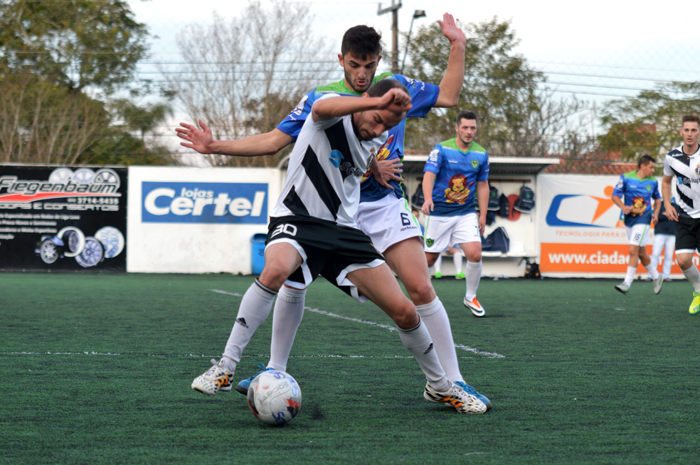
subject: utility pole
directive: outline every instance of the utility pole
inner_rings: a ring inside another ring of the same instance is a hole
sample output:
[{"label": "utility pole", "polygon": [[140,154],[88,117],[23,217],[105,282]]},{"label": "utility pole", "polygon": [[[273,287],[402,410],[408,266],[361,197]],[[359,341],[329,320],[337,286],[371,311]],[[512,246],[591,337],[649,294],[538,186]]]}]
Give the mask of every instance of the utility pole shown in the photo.
[{"label": "utility pole", "polygon": [[378,12],[378,16],[388,12],[392,12],[392,55],[391,59],[392,67],[392,72],[396,74],[400,72],[400,69],[398,63],[398,9],[402,7],[401,0],[400,0],[395,5],[395,0],[392,0],[392,5],[384,9],[381,8],[381,3],[379,3]]}]

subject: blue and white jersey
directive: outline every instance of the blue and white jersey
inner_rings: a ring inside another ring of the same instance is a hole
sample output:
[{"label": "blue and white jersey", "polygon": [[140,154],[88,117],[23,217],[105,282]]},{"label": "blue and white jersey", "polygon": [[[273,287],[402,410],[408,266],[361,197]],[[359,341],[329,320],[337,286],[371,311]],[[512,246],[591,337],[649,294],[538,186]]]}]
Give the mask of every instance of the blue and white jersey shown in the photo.
[{"label": "blue and white jersey", "polygon": [[436,175],[436,178],[432,193],[434,208],[431,215],[440,216],[459,216],[475,212],[474,199],[477,183],[488,180],[489,168],[488,154],[482,146],[472,142],[468,151],[462,151],[458,146],[454,138],[436,145],[435,149],[431,152],[424,168],[424,172],[430,172]]},{"label": "blue and white jersey", "polygon": [[[276,128],[291,136],[296,140],[305,120],[310,114],[313,103],[325,94],[330,93],[360,96],[361,94],[349,89],[343,81],[316,88],[303,97],[297,106]],[[439,86],[437,86],[390,73],[384,73],[374,77],[373,83],[383,79],[395,79],[402,83],[408,89],[412,99],[412,107],[406,117],[425,117],[428,112],[436,103],[439,93]],[[393,193],[398,198],[403,198],[403,189],[399,182],[391,181],[392,190],[387,189],[376,182],[369,170],[363,176],[361,184],[361,201],[375,201]],[[404,138],[406,118],[401,123],[389,131],[387,143],[377,155],[377,160],[404,158]]]},{"label": "blue and white jersey", "polygon": [[614,189],[612,195],[623,199],[624,206],[633,206],[632,211],[628,214],[624,216],[624,224],[629,227],[638,224],[650,224],[652,216],[652,199],[660,199],[661,197],[659,193],[658,182],[655,177],[649,177],[642,179],[638,178],[637,171],[632,171],[622,175]]}]

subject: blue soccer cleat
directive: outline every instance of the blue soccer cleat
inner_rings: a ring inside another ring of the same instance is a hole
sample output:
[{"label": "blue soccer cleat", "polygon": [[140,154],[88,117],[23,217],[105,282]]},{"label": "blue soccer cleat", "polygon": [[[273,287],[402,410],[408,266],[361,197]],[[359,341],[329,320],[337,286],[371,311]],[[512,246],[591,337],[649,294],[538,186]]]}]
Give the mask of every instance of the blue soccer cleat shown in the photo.
[{"label": "blue soccer cleat", "polygon": [[469,394],[473,395],[486,405],[487,411],[492,409],[492,405],[489,399],[485,396],[477,392],[474,387],[462,381],[457,381],[453,384],[460,386],[463,390]]},{"label": "blue soccer cleat", "polygon": [[254,360],[257,364],[261,371],[250,377],[246,379],[240,381],[235,388],[238,392],[242,394],[247,396],[248,390],[253,380],[263,372],[266,371],[273,370],[273,368],[268,368],[261,363]]}]

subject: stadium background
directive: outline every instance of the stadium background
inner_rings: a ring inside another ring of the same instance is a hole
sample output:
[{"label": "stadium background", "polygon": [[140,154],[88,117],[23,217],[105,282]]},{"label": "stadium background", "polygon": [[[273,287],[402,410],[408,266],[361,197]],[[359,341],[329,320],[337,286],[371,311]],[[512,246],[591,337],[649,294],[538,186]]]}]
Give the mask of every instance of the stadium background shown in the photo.
[{"label": "stadium background", "polygon": [[[194,7],[184,1],[123,2],[147,33],[139,40],[145,51],[123,85],[108,93],[97,85],[80,90],[115,113],[109,124],[142,141],[138,151],[114,144],[106,156],[89,147],[87,156],[67,157],[61,152],[22,157],[0,138],[5,163],[36,163],[38,159],[77,169],[72,163],[149,164],[220,165],[235,166],[243,162],[238,159],[202,156],[180,146],[173,128],[181,121],[193,122],[200,117],[213,127],[216,138],[239,138],[272,128],[305,91],[317,84],[343,78],[337,62],[341,32],[356,24],[369,24],[384,34],[385,52],[379,71],[391,70],[392,60],[410,76],[426,71],[421,54],[413,55],[444,12],[453,13],[467,33],[468,45],[484,40],[484,24],[494,27],[504,48],[492,54],[528,71],[518,75],[494,68],[474,82],[476,93],[486,90],[481,103],[498,109],[504,94],[519,87],[512,82],[523,79],[538,96],[537,111],[526,114],[525,132],[508,131],[529,100],[519,99],[508,117],[496,112],[486,115],[496,123],[484,126],[479,136],[494,158],[527,156],[530,162],[545,158],[540,169],[546,173],[589,174],[581,183],[606,185],[574,193],[594,203],[606,195],[613,178],[635,166],[629,162],[644,152],[660,157],[677,139],[673,136],[680,113],[699,110],[697,46],[690,25],[698,7],[692,4],[684,12],[631,10],[622,2],[592,2],[581,8],[544,0],[535,7],[516,2],[470,5],[455,1],[395,2],[398,31],[395,57],[390,3],[354,2],[350,9],[345,2],[272,0],[239,2],[201,1]],[[496,225],[508,224],[512,238],[511,266],[487,271],[492,276],[522,274],[522,257],[540,256],[540,236],[548,226],[549,200],[564,192],[537,192],[539,202],[527,225],[498,219]],[[408,125],[407,151],[418,158],[407,178],[410,194],[416,189],[420,174],[420,158],[438,141],[453,135],[450,112],[434,111],[426,126]],[[260,231],[238,226],[235,251],[228,247],[223,255],[235,257],[236,268],[182,268],[178,271],[218,271],[247,272],[250,235]],[[517,194],[521,179],[536,184],[536,171],[522,171],[515,160],[509,169],[494,176],[498,189],[511,198]],[[127,248],[132,264],[157,250],[149,243]],[[551,251],[558,264],[548,271],[561,270],[562,261],[591,262],[583,255],[566,257],[558,246]],[[148,124],[131,123],[123,102],[152,116]],[[613,256],[614,250],[603,251],[572,243],[586,257]],[[205,250],[224,243],[223,237],[211,237],[195,255],[207,262]],[[274,169],[287,152],[250,162]],[[162,173],[178,173],[169,179],[179,183],[191,176],[185,168],[165,169]],[[489,63],[470,63],[468,72],[482,73]],[[170,268],[138,266],[133,271],[166,271]],[[539,142],[530,142],[528,130],[539,132]],[[283,173],[272,182],[270,195],[277,189]],[[68,3],[32,1],[61,8]],[[94,146],[107,136],[96,132]],[[592,224],[601,217],[594,212],[587,221]],[[438,36],[439,47],[447,49],[446,40]],[[616,236],[617,248],[624,247],[624,239]],[[546,113],[546,109],[559,106],[561,112]],[[26,2],[3,1],[3,7]],[[36,114],[49,118],[49,111],[39,110]],[[131,211],[131,223],[141,216]],[[157,244],[162,233],[152,233]]]}]

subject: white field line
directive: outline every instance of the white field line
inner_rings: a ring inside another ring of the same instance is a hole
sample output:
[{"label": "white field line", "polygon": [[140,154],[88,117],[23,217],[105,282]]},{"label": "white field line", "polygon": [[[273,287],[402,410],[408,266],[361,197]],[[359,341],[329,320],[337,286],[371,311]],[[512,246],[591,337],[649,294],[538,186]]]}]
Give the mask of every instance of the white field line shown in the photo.
[{"label": "white field line", "polygon": [[[332,317],[346,320],[370,325],[380,327],[392,331],[398,331],[395,326],[386,325],[370,321],[347,317],[322,310],[309,307],[304,307],[304,310]],[[459,344],[455,344],[455,348],[470,352],[490,358],[505,358],[505,356],[500,354],[482,351],[474,348]],[[215,289],[211,289],[211,291],[223,294],[239,297],[244,297],[240,294]]]}]

